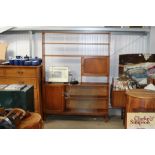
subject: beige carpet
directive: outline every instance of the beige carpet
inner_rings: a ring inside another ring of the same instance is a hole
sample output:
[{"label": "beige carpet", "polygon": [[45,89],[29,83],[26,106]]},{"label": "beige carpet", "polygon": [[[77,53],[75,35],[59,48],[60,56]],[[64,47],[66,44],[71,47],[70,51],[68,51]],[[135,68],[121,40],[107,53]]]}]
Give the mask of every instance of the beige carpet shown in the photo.
[{"label": "beige carpet", "polygon": [[106,123],[102,117],[97,117],[79,116],[48,116],[44,122],[44,128],[47,129],[124,129],[123,122],[123,121],[120,116],[111,116],[110,115],[108,123],[107,121]]}]

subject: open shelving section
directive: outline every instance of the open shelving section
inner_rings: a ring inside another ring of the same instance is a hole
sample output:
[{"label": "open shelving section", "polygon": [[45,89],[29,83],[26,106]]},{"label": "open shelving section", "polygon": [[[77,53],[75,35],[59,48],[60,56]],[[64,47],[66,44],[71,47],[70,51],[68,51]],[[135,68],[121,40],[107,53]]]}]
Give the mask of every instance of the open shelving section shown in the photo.
[{"label": "open shelving section", "polygon": [[[111,33],[107,32],[72,32],[55,32],[42,32],[42,48],[43,70],[43,92],[44,114],[52,114],[75,115],[96,115],[105,116],[105,118],[108,118],[109,92],[109,73],[110,53]],[[68,83],[56,83],[50,82],[49,78],[51,75],[49,68],[52,66],[67,66],[69,69],[69,75],[72,74],[75,80],[79,82],[78,84],[70,84],[70,78]]]}]

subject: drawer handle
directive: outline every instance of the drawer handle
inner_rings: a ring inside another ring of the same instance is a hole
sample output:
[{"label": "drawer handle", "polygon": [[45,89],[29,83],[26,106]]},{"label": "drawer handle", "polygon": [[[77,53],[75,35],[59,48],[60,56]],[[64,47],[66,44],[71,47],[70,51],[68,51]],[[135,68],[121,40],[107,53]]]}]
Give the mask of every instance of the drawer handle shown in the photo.
[{"label": "drawer handle", "polygon": [[17,83],[21,84],[24,84],[24,81],[20,81]]},{"label": "drawer handle", "polygon": [[18,71],[17,73],[21,75],[23,74],[23,71]]}]

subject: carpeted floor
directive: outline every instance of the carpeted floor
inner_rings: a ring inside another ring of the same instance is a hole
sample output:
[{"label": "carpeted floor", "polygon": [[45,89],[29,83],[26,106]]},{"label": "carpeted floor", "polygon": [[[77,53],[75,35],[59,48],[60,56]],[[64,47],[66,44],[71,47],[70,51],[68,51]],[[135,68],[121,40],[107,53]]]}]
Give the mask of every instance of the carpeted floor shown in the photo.
[{"label": "carpeted floor", "polygon": [[44,128],[47,129],[124,129],[123,121],[120,116],[111,116],[109,117],[109,121],[107,122],[104,121],[104,118],[100,117],[96,117],[80,116],[48,116],[44,122]]}]

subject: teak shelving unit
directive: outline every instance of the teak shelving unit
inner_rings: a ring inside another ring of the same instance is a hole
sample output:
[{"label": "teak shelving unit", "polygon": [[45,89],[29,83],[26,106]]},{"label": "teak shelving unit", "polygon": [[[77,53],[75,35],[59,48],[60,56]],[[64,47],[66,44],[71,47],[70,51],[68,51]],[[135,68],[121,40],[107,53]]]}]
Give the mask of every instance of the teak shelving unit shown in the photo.
[{"label": "teak shelving unit", "polygon": [[[105,118],[108,118],[109,95],[109,72],[110,54],[110,50],[111,34],[107,32],[97,33],[91,33],[63,32],[42,32],[42,48],[43,70],[43,80],[42,78],[43,84],[43,107],[44,115],[49,114],[75,115],[80,115],[105,116]],[[76,57],[80,58],[81,66],[81,80],[79,84],[61,83],[50,83],[46,82],[45,68],[46,64],[46,57],[52,58],[57,57],[57,58],[62,57],[72,58]],[[56,45],[66,45],[70,46],[71,45],[80,46],[82,45],[107,46],[107,55],[102,55],[96,54],[98,55],[80,54],[75,54],[77,53],[69,54],[58,54],[60,53],[52,54],[46,54],[46,46],[51,44]],[[108,37],[106,42],[92,42],[94,41],[88,42],[61,42],[63,41],[58,42],[46,41],[46,34],[51,34],[82,35],[99,35]],[[83,82],[83,76],[89,76],[98,77],[105,76],[107,81],[103,83],[91,82]]]}]

